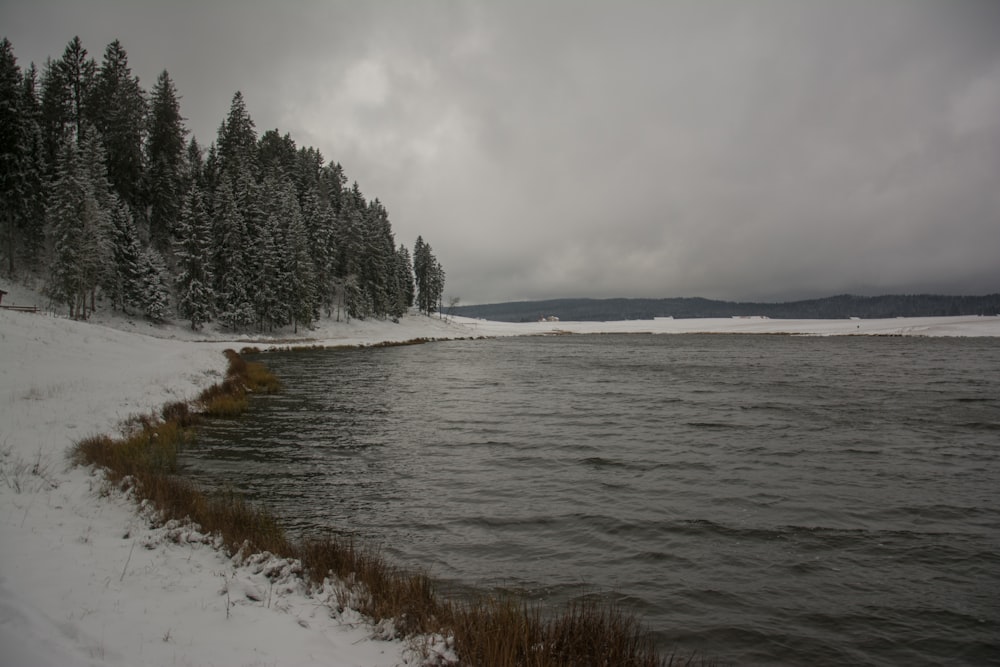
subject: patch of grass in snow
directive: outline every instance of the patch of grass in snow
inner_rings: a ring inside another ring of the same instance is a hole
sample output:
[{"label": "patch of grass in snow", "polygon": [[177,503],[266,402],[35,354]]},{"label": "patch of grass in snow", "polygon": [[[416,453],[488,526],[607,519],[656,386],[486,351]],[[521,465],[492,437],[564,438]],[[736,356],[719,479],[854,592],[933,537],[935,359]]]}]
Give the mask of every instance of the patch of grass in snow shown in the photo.
[{"label": "patch of grass in snow", "polygon": [[13,446],[9,444],[4,444],[0,449],[0,481],[16,493],[31,492],[47,487],[54,488],[57,484],[50,470],[50,464],[42,455],[40,450],[33,460],[28,460],[13,453]]}]

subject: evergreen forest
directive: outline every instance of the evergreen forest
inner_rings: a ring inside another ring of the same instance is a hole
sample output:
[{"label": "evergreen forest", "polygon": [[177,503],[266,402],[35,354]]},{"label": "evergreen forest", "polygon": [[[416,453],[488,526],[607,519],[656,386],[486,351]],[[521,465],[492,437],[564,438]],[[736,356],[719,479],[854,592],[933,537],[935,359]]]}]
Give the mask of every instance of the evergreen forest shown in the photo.
[{"label": "evergreen forest", "polygon": [[276,328],[308,326],[319,318],[398,318],[414,306],[429,314],[440,308],[446,274],[428,244],[419,236],[411,251],[395,239],[387,209],[377,198],[368,199],[339,163],[326,160],[316,148],[298,146],[289,134],[270,129],[259,136],[241,93],[237,91],[212,143],[203,147],[186,128],[178,91],[167,70],[146,91],[129,67],[127,53],[118,39],[108,45],[99,64],[74,36],[59,59],[48,58],[39,72],[34,63],[22,69],[6,37],[0,44],[0,272],[10,279],[40,279],[50,300],[73,317],[85,320],[101,301],[120,311],[158,321],[180,317],[196,330],[211,321],[231,330],[271,331]]}]

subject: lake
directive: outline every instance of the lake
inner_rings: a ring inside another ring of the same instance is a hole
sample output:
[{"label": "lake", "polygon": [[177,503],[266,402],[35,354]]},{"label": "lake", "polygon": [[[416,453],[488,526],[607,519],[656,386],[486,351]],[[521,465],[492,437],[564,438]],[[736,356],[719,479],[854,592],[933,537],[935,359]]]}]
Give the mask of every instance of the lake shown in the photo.
[{"label": "lake", "polygon": [[189,473],[208,485],[229,485],[268,505],[293,532],[350,534],[383,546],[390,561],[428,570],[447,594],[498,587],[550,604],[593,595],[624,605],[648,626],[664,650],[745,664],[997,664],[1000,649],[1000,338],[821,337],[730,335],[589,335],[439,342],[406,347],[269,353],[263,359],[287,386],[281,395],[254,398],[249,414],[237,420],[211,422],[183,458]]}]

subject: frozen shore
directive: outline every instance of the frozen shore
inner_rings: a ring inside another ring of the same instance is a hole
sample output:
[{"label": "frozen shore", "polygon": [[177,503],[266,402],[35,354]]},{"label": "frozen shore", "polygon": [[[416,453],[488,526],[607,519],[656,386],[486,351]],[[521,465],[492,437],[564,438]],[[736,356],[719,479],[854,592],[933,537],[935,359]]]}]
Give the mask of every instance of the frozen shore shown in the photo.
[{"label": "frozen shore", "polygon": [[[93,471],[69,467],[64,454],[75,441],[92,434],[115,432],[119,422],[130,415],[154,411],[167,402],[189,398],[222,376],[225,348],[307,345],[358,345],[414,339],[573,333],[774,333],[830,335],[1000,336],[1000,317],[925,318],[884,320],[802,321],[754,319],[641,321],[598,323],[555,322],[511,324],[456,318],[449,320],[410,315],[399,322],[323,321],[313,330],[270,336],[234,336],[215,331],[191,332],[181,324],[157,326],[100,311],[88,324],[43,312],[35,314],[0,310],[0,663],[14,665],[73,665],[254,664],[364,666],[414,664],[406,643],[373,639],[373,629],[351,612],[336,613],[321,594],[308,595],[289,564],[282,561],[238,563],[213,548],[211,538],[177,525],[154,528],[126,497],[100,495],[101,479]],[[30,292],[13,288],[4,303],[41,303]]]}]

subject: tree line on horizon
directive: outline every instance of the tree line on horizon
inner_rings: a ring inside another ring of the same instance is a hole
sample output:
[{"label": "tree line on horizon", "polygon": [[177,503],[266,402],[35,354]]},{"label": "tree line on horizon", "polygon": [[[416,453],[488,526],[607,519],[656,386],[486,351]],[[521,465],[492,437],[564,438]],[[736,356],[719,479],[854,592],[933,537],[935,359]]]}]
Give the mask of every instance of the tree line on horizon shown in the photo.
[{"label": "tree line on horizon", "polygon": [[600,299],[572,298],[460,306],[451,307],[449,313],[498,321],[519,322],[536,321],[543,317],[555,316],[563,320],[582,321],[648,320],[659,317],[695,318],[746,317],[758,316],[779,319],[819,319],[917,317],[973,315],[1000,315],[1000,293],[979,296],[956,296],[925,294],[908,294],[875,296],[841,295],[823,298],[778,303],[721,301],[702,298],[610,298]]},{"label": "tree line on horizon", "polygon": [[20,272],[44,278],[44,293],[75,317],[85,319],[101,298],[125,313],[139,313],[153,321],[164,321],[173,311],[196,329],[213,320],[234,331],[308,325],[321,317],[398,318],[414,305],[427,314],[440,309],[446,274],[429,245],[419,236],[411,253],[404,243],[397,246],[387,210],[379,200],[366,198],[356,181],[350,184],[342,166],[274,129],[260,136],[238,90],[213,142],[204,149],[185,127],[176,86],[165,69],[148,93],[131,72],[125,50],[117,39],[108,45],[99,66],[75,36],[57,61],[48,57],[40,73],[33,63],[22,72],[9,39],[0,41],[0,268],[11,279]]}]

